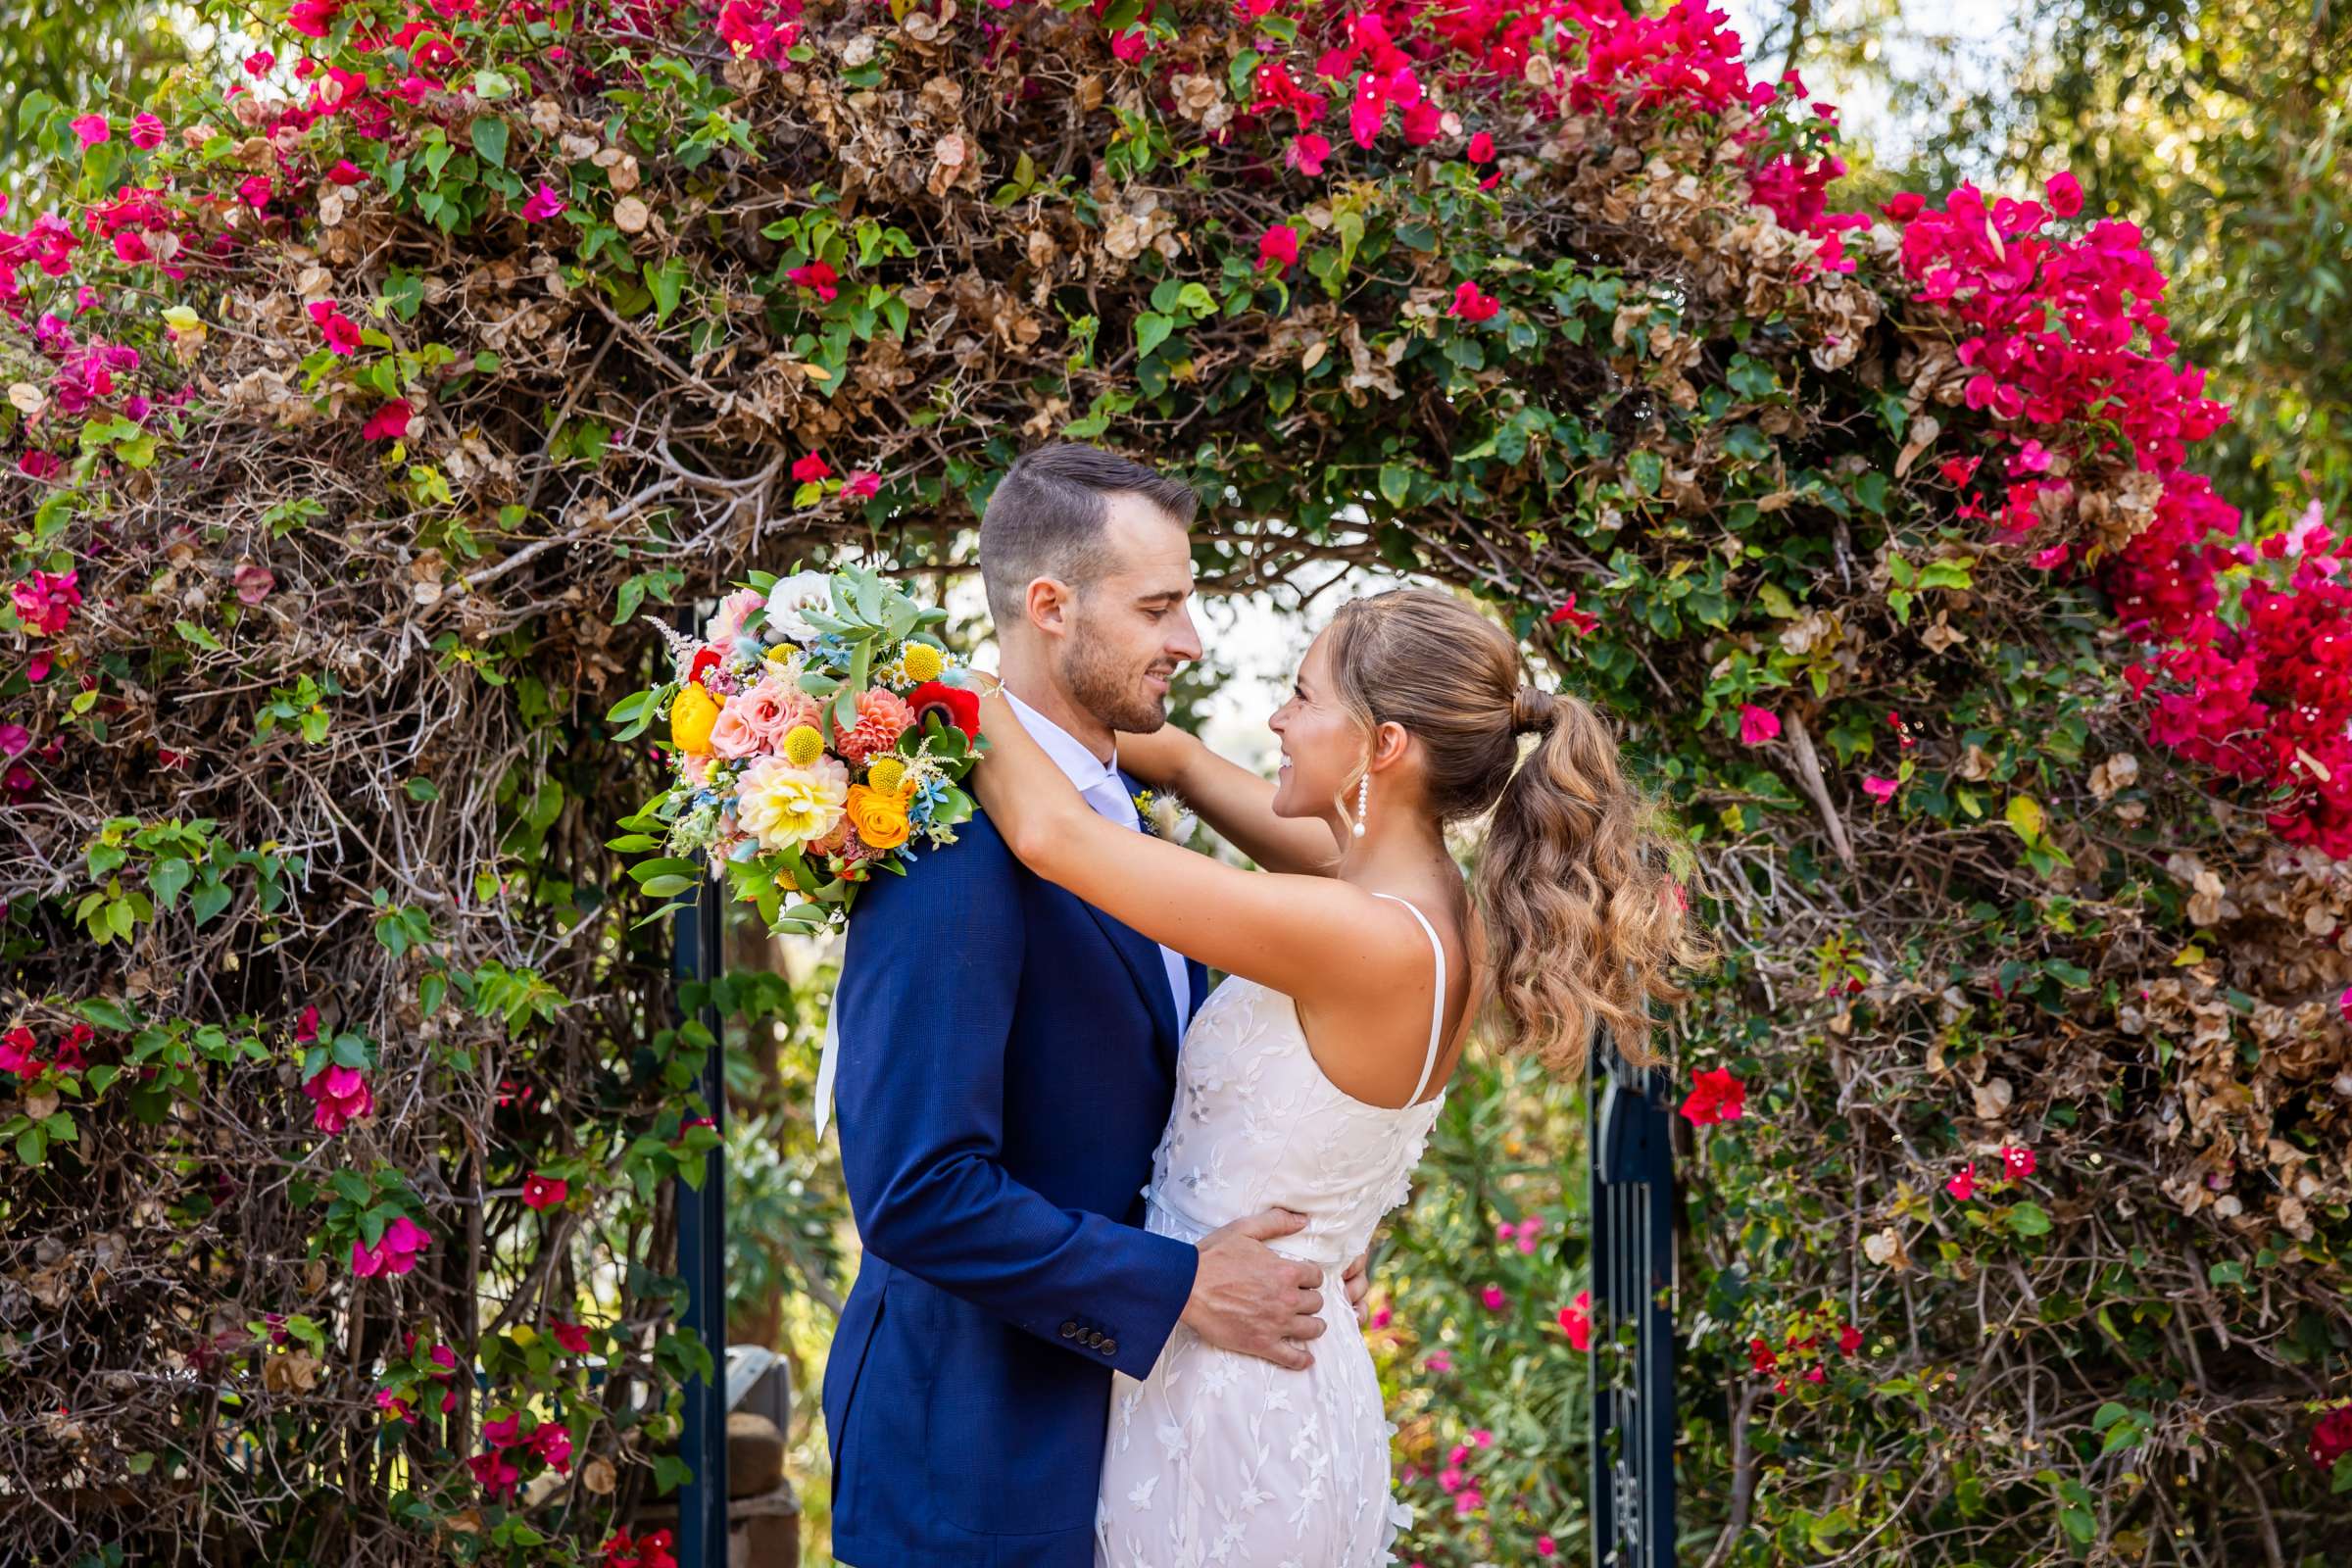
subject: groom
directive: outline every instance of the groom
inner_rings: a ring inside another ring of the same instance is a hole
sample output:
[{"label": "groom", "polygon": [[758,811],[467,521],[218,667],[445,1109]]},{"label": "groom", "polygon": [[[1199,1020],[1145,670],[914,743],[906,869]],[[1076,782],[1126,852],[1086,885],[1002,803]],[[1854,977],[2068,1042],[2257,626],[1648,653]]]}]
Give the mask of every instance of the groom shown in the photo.
[{"label": "groom", "polygon": [[[1141,1194],[1172,1103],[1178,1042],[1205,988],[1204,970],[1023,869],[983,816],[903,877],[879,876],[860,893],[835,1002],[843,1169],[866,1252],[830,1352],[822,1396],[832,1448],[834,1555],[855,1568],[1089,1568],[1112,1369],[1145,1378],[1179,1320],[1213,1346],[1302,1368],[1322,1325],[1318,1271],[1263,1245],[1300,1227],[1299,1217],[1271,1209],[1192,1244],[1143,1231]],[[1014,710],[1100,814],[1140,828],[1132,782],[1115,768],[1114,731],[1157,730],[1174,670],[1202,651],[1190,614],[1192,490],[1147,468],[1082,445],[1048,445],[1016,461],[987,505],[979,558]]]}]

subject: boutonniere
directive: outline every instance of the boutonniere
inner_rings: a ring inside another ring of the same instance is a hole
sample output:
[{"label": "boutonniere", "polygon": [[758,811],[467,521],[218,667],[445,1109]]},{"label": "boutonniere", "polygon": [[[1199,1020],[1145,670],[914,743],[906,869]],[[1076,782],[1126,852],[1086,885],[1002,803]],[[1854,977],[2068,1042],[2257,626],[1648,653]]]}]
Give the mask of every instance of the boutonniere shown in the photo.
[{"label": "boutonniere", "polygon": [[1190,842],[1195,825],[1191,812],[1183,801],[1174,794],[1147,789],[1136,792],[1132,799],[1137,810],[1141,829],[1148,835],[1181,845]]}]

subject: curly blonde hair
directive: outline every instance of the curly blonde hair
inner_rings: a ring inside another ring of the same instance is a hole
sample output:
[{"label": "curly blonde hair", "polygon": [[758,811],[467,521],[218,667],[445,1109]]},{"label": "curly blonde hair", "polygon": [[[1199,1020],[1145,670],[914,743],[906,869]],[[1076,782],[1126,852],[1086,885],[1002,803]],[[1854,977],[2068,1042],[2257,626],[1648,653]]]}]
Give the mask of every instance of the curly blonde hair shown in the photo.
[{"label": "curly blonde hair", "polygon": [[[1349,602],[1331,624],[1331,668],[1340,699],[1367,728],[1396,722],[1424,749],[1430,804],[1444,825],[1494,811],[1471,890],[1486,937],[1491,1005],[1503,1047],[1535,1053],[1556,1073],[1582,1072],[1594,1027],[1606,1028],[1628,1061],[1654,1063],[1652,1004],[1686,1000],[1681,973],[1707,961],[1711,950],[1688,913],[1686,850],[1664,830],[1655,805],[1626,777],[1615,737],[1588,703],[1525,683],[1517,645],[1501,627],[1456,597],[1429,589],[1399,589]],[[1538,744],[1522,759],[1520,737],[1532,732]]]}]

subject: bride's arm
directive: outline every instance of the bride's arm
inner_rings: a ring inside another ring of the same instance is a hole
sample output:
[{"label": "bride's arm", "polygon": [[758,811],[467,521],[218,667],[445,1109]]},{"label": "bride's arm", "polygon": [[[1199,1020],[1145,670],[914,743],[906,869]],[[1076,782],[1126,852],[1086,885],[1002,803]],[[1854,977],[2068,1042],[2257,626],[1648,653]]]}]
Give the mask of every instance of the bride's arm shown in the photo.
[{"label": "bride's arm", "polygon": [[1320,818],[1281,818],[1271,809],[1276,784],[1211,751],[1200,738],[1169,724],[1152,735],[1121,734],[1117,740],[1120,765],[1147,784],[1173,793],[1213,830],[1258,865],[1270,871],[1326,876],[1336,874],[1343,849],[1329,824]]},{"label": "bride's arm", "polygon": [[1031,870],[1153,940],[1220,970],[1259,982],[1311,1004],[1318,997],[1360,1004],[1367,976],[1417,974],[1426,962],[1426,940],[1406,913],[1337,878],[1245,870],[1109,821],[1094,811],[1026,730],[1001,695],[984,696],[981,728],[990,748],[968,784],[1000,836]]}]

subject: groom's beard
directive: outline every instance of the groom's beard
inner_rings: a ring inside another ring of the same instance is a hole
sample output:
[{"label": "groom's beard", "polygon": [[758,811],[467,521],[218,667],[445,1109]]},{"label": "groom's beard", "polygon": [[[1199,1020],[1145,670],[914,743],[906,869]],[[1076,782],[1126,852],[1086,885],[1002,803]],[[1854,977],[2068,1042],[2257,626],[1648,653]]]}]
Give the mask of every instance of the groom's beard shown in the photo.
[{"label": "groom's beard", "polygon": [[1066,643],[1057,673],[1075,705],[1113,730],[1149,735],[1163,727],[1167,720],[1163,703],[1140,688],[1144,673],[1173,674],[1175,665],[1139,672],[1120,669],[1102,648],[1082,638]]}]

